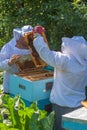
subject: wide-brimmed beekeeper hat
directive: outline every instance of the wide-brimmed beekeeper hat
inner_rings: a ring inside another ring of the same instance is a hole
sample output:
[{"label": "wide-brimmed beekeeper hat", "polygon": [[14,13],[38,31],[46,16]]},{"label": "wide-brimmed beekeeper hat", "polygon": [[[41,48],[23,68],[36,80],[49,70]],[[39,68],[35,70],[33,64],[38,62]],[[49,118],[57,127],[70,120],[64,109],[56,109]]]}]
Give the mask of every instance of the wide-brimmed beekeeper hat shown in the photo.
[{"label": "wide-brimmed beekeeper hat", "polygon": [[73,36],[72,38],[64,37],[62,39],[62,52],[65,54],[74,56],[78,61],[78,62],[82,64],[86,64],[87,66],[87,41],[83,38],[85,37],[79,36]]},{"label": "wide-brimmed beekeeper hat", "polygon": [[17,40],[21,37],[19,36],[24,36],[24,34],[32,31],[33,29],[34,28],[30,25],[26,25],[21,28],[17,28],[13,29],[13,35],[16,40]]}]

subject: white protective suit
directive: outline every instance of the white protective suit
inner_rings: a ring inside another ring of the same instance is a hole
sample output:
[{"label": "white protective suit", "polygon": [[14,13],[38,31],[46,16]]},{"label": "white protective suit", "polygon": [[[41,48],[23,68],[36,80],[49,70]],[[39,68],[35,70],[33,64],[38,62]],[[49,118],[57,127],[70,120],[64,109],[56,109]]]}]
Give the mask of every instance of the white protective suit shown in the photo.
[{"label": "white protective suit", "polygon": [[15,48],[16,42],[16,40],[18,40],[21,34],[23,36],[25,32],[28,32],[32,30],[32,27],[29,25],[27,25],[25,26],[20,29],[17,29],[19,28],[13,30],[14,38],[2,47],[0,54],[0,70],[4,72],[3,77],[3,88],[5,93],[9,93],[9,77],[11,73],[19,72],[18,71],[18,69],[16,65],[9,66],[8,63],[8,62],[12,55],[16,54],[21,55],[29,54],[32,53],[28,50],[24,49],[20,49],[16,47]]},{"label": "white protective suit", "polygon": [[78,36],[75,36],[71,38],[67,38],[67,37],[62,38],[62,45],[61,52],[51,51],[47,46],[43,39],[43,37],[39,36],[38,37],[34,39],[33,43],[41,58],[50,65],[54,67],[54,82],[50,97],[50,101],[55,104],[62,106],[64,106],[72,108],[76,107],[81,106],[81,101],[85,99],[85,88],[87,84],[87,47],[86,43],[87,44],[86,40],[82,37]]}]

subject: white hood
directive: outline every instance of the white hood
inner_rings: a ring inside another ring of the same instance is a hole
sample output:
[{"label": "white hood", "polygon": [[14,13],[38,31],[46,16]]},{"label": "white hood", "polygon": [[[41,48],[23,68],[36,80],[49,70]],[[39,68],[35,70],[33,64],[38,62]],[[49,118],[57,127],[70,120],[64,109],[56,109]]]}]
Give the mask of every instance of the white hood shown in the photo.
[{"label": "white hood", "polygon": [[17,40],[21,37],[19,36],[24,36],[24,34],[32,31],[33,29],[34,28],[30,25],[26,25],[21,28],[17,28],[13,29],[13,33],[15,40]]},{"label": "white hood", "polygon": [[87,65],[87,41],[81,36],[75,36],[71,38],[63,37],[62,40],[62,48],[61,49],[64,54],[72,55],[81,63],[79,64]]}]

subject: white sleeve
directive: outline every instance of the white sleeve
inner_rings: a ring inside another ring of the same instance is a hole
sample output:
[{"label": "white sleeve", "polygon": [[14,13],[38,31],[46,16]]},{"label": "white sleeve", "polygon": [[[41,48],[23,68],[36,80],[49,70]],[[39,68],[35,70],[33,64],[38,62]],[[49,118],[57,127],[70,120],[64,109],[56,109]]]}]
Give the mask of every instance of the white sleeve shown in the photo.
[{"label": "white sleeve", "polygon": [[7,49],[9,48],[8,45],[6,45],[2,47],[0,54],[0,69],[1,71],[10,69],[11,68],[8,64],[9,58],[9,54],[11,50]]},{"label": "white sleeve", "polygon": [[40,37],[35,38],[33,42],[35,48],[39,54],[42,59],[49,65],[54,66],[52,67],[56,67],[60,69],[64,69],[66,65],[67,61],[66,63],[67,57],[65,55],[60,52],[52,51],[48,48],[47,44],[44,42],[43,37],[39,36]]}]

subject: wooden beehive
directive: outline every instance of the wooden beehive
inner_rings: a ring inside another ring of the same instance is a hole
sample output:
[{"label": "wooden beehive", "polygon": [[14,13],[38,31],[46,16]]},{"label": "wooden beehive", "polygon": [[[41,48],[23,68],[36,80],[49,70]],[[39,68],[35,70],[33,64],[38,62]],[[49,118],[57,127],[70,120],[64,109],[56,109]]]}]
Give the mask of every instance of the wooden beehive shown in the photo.
[{"label": "wooden beehive", "polygon": [[53,72],[48,70],[46,70],[42,68],[32,68],[24,70],[19,73],[15,74],[18,76],[25,79],[32,81],[43,80],[43,79],[52,78],[53,76]]},{"label": "wooden beehive", "polygon": [[18,65],[19,72],[22,72],[23,70],[23,72],[27,70],[30,70],[31,68],[35,68],[35,64],[33,63],[32,58],[30,54],[26,54],[28,55],[22,55],[18,60],[16,63],[17,67]]},{"label": "wooden beehive", "polygon": [[22,98],[30,103],[37,100],[39,102],[40,108],[42,108],[44,109],[46,105],[50,104],[49,98],[50,96],[50,92],[53,85],[53,71],[51,71],[46,63],[41,59],[33,46],[32,39],[33,35],[27,34],[26,37],[27,43],[29,47],[29,49],[32,49],[32,54],[30,55],[24,55],[20,57],[18,62],[16,63],[19,69],[19,72],[14,74],[11,74],[10,77],[9,90],[10,88],[10,95],[14,95],[13,96],[17,95],[21,95]]},{"label": "wooden beehive", "polygon": [[48,65],[41,59],[39,55],[35,49],[33,45],[33,32],[29,32],[31,33],[26,33],[25,36],[25,38],[27,42],[29,49],[33,50],[32,51],[31,55],[33,63],[35,64],[35,67],[44,67]]},{"label": "wooden beehive", "polygon": [[32,53],[27,55],[24,55],[20,57],[16,64],[17,64],[18,67],[20,72],[16,74],[18,75],[16,76],[18,76],[25,79],[33,81],[37,80],[48,79],[46,78],[51,78],[53,77],[53,73],[54,72],[50,71],[44,69],[47,65],[40,57],[36,51],[33,45],[33,34],[31,31],[30,33],[26,33],[25,36],[29,49],[33,50],[32,51]]},{"label": "wooden beehive", "polygon": [[40,57],[36,50],[35,49],[33,45],[33,32],[29,32],[31,33],[26,33],[25,36],[26,41],[30,50],[32,50],[32,53],[30,54],[21,56],[17,62],[16,63],[17,67],[18,66],[20,72],[22,71],[25,72],[23,71],[27,69],[29,71],[30,69],[30,72],[32,67],[32,69],[43,68],[47,66],[47,65]]}]

